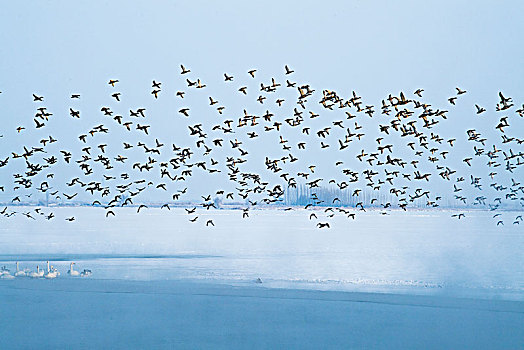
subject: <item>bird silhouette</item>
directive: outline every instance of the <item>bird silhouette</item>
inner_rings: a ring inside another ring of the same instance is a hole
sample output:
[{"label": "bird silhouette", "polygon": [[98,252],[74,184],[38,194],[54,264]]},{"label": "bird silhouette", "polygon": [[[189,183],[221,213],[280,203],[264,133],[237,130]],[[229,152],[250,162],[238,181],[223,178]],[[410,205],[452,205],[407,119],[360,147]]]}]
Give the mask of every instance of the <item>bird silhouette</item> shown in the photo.
[{"label": "bird silhouette", "polygon": [[[294,71],[284,64],[284,70],[267,81],[260,80],[257,68],[249,70],[247,76],[237,77],[238,85],[231,84],[233,76],[223,72],[225,84],[216,90],[212,83],[192,76],[189,69],[181,65],[180,83],[189,88],[175,92],[175,97],[184,99],[188,105],[174,109],[187,118],[173,122],[177,129],[187,133],[191,143],[165,146],[158,129],[158,108],[138,107],[125,98],[128,86],[119,83],[119,93],[113,89],[119,81],[110,78],[109,104],[103,106],[94,118],[104,118],[102,124],[89,127],[79,125],[78,134],[61,136],[58,150],[54,143],[59,141],[42,133],[56,125],[54,121],[62,116],[41,105],[45,98],[33,93],[33,102],[37,102],[32,127],[17,126],[19,137],[38,135],[34,141],[14,147],[0,159],[0,168],[12,184],[13,198],[11,204],[22,204],[33,194],[50,196],[51,201],[62,202],[84,197],[95,206],[105,207],[105,217],[116,214],[118,207],[136,204],[138,213],[148,206],[171,210],[170,205],[184,206],[188,215],[195,215],[197,206],[211,211],[234,202],[242,209],[242,218],[250,219],[250,210],[286,203],[284,212],[292,212],[294,202],[309,211],[316,207],[326,208],[326,221],[338,215],[354,220],[359,212],[373,207],[380,216],[389,215],[391,209],[406,210],[411,207],[437,208],[447,201],[453,205],[482,207],[496,212],[506,205],[518,206],[524,204],[523,187],[518,180],[524,159],[518,121],[511,115],[524,116],[524,105],[519,109],[507,94],[499,91],[494,109],[475,104],[470,114],[495,114],[491,132],[497,137],[472,126],[462,136],[451,136],[446,129],[455,127],[453,114],[466,91],[456,87],[456,95],[448,98],[444,109],[423,99],[424,88],[415,90],[411,97],[403,92],[387,93],[376,104],[354,91],[344,94],[328,89],[316,91],[312,85],[286,80]],[[21,216],[31,220],[50,220],[54,214],[9,211],[6,207],[1,217]],[[70,122],[75,123],[77,119],[94,120],[72,102],[65,110]],[[154,97],[148,103],[162,105],[163,83],[154,79],[149,90]],[[204,202],[189,201],[186,190],[175,190],[183,182]],[[78,178],[61,182],[60,174],[69,173],[65,168],[80,170]],[[242,100],[238,112],[227,103],[227,92]],[[141,200],[141,193],[153,193],[162,206]],[[202,115],[202,108],[193,104],[210,105],[217,119]],[[218,186],[206,193],[195,181],[202,176],[207,186]],[[265,169],[257,170],[256,155],[261,154],[261,164]],[[466,217],[462,211],[451,215],[459,220]],[[329,228],[329,222],[315,223],[320,228]],[[317,162],[312,157],[318,150],[323,152]],[[308,212],[310,220],[317,219],[317,212]],[[445,187],[444,193],[435,193],[436,186]],[[260,85],[260,92],[247,94],[249,85],[250,92]],[[79,99],[81,94],[70,94],[71,101]],[[1,183],[0,190],[9,189],[9,183]],[[223,183],[230,183],[232,190],[224,190]],[[208,219],[205,226],[214,226],[213,219]],[[518,218],[511,222],[516,225],[523,221]],[[210,90],[204,96],[199,89]],[[135,120],[148,119],[147,124]],[[129,115],[120,113],[129,109]],[[502,219],[495,224],[503,226]]]}]

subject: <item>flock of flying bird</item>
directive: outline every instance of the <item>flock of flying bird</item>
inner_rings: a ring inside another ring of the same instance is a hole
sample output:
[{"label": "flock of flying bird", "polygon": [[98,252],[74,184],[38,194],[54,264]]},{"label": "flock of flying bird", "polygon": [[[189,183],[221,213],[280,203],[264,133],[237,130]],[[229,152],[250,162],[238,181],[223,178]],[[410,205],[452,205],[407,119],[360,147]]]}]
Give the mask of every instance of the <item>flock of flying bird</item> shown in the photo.
[{"label": "flock of flying bird", "polygon": [[[19,213],[12,205],[21,203],[37,191],[54,199],[73,201],[80,191],[92,197],[92,205],[105,208],[105,217],[115,216],[117,207],[132,206],[140,213],[149,206],[136,198],[145,191],[167,194],[161,209],[170,210],[173,205],[184,200],[188,187],[183,185],[197,172],[209,177],[206,183],[224,184],[218,178],[226,173],[225,180],[231,183],[232,191],[217,188],[214,193],[203,193],[201,203],[185,208],[189,221],[197,223],[199,210],[219,209],[222,201],[236,201],[242,205],[242,217],[247,218],[251,209],[259,206],[282,205],[285,192],[298,186],[307,186],[309,197],[305,209],[318,228],[330,228],[329,218],[339,214],[354,220],[360,211],[376,206],[384,216],[393,208],[406,210],[413,202],[422,200],[429,209],[438,207],[445,196],[433,193],[430,184],[442,180],[441,188],[447,184],[452,200],[460,204],[476,205],[491,209],[498,225],[504,225],[500,211],[506,207],[524,208],[524,184],[517,178],[524,162],[523,139],[510,135],[510,121],[524,117],[524,106],[516,106],[512,99],[499,92],[497,105],[491,110],[476,104],[470,110],[482,119],[484,113],[493,113],[497,116],[492,126],[500,139],[490,140],[474,128],[466,130],[464,141],[471,145],[468,155],[462,159],[464,169],[471,169],[474,162],[480,163],[487,173],[475,175],[446,163],[457,141],[454,137],[446,139],[437,132],[438,126],[447,122],[449,110],[434,107],[423,101],[423,88],[410,93],[391,94],[377,105],[368,104],[353,90],[347,98],[332,90],[318,92],[309,85],[292,81],[294,71],[286,65],[283,73],[285,82],[272,78],[255,91],[246,84],[237,86],[237,77],[223,73],[225,89],[230,88],[237,97],[265,109],[264,113],[250,113],[247,106],[240,115],[233,116],[219,100],[206,92],[210,89],[200,78],[194,77],[191,70],[181,65],[181,83],[185,87],[173,94],[164,93],[162,83],[153,79],[150,92],[152,100],[171,99],[180,104],[177,115],[184,119],[192,145],[184,147],[153,137],[155,126],[148,124],[148,108],[129,109],[129,113],[120,113],[125,94],[117,91],[121,84],[117,78],[109,80],[108,87],[114,106],[103,106],[99,112],[108,122],[92,127],[77,137],[82,150],[76,154],[72,149],[62,149],[53,154],[54,144],[62,142],[50,135],[7,155],[0,154],[0,174],[5,173],[12,163],[19,161],[24,170],[0,177],[4,181],[12,175],[14,196],[0,212],[0,217],[8,218],[18,214],[34,220],[39,216],[51,221],[56,215],[41,207]],[[217,116],[216,122],[207,125],[192,114],[192,108],[183,105],[189,94],[196,94],[198,89]],[[120,151],[110,155],[108,144],[97,142],[97,137],[117,129],[141,138],[136,144],[122,141]],[[248,149],[253,143],[259,148],[277,147],[280,153],[274,156],[264,155],[263,173],[246,170],[252,158]],[[33,121],[35,129],[42,133],[51,119],[56,117],[43,104],[45,98],[34,93],[33,101],[37,106]],[[321,199],[315,191],[330,186],[356,199],[355,206],[348,206],[339,198]],[[66,166],[77,167],[82,175],[73,178],[64,185],[54,183],[55,170]],[[330,169],[323,169],[332,179],[318,177],[320,165],[311,163],[311,154],[326,154],[322,161],[331,161],[330,155],[339,158]],[[457,87],[456,92],[446,103],[450,109],[459,103],[466,91]],[[83,118],[82,112],[72,105],[62,116],[74,120]],[[245,79],[257,79],[257,69],[251,69],[244,75]],[[19,125],[13,135],[29,132],[30,127]],[[387,193],[396,200],[381,202],[379,193]],[[457,211],[452,217],[462,220],[466,213]],[[524,220],[518,214],[511,222],[516,225]],[[364,189],[378,195],[363,198]],[[313,128],[318,119],[324,122],[323,127]],[[71,101],[80,100],[80,94],[71,94]],[[117,164],[126,171],[115,174]],[[205,226],[215,226],[214,220],[207,220]],[[132,157],[142,157],[143,161],[131,162]],[[9,185],[0,182],[0,193]],[[466,186],[473,196],[464,195]],[[494,196],[485,195],[487,186]],[[301,138],[296,144],[288,140]],[[373,142],[361,143],[371,137]],[[74,215],[65,220],[75,221]],[[286,88],[286,94],[277,94]],[[151,173],[157,173],[153,182]],[[310,163],[297,169],[304,162]]]}]

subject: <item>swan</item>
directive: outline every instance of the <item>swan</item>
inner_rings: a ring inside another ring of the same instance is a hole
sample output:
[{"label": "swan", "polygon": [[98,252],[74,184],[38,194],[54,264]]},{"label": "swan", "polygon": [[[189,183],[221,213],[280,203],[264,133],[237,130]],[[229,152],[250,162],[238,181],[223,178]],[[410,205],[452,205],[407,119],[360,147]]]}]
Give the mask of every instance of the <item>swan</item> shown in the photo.
[{"label": "swan", "polygon": [[16,274],[15,272],[14,276],[19,277],[25,277],[26,275],[26,274],[25,270],[20,270],[19,267],[19,262],[16,262]]},{"label": "swan", "polygon": [[88,269],[84,269],[83,272],[80,273],[81,278],[82,277],[86,277],[91,276],[92,272],[92,271]]},{"label": "swan", "polygon": [[70,264],[70,270],[68,272],[69,275],[72,276],[80,276],[80,272],[73,269],[73,265],[76,263],[72,262]]},{"label": "swan", "polygon": [[53,279],[57,277],[58,275],[58,271],[51,266],[51,270],[49,266],[49,261],[47,261],[47,273],[44,274],[44,277],[48,279]]},{"label": "swan", "polygon": [[37,267],[36,271],[31,272],[29,275],[29,277],[34,278],[38,278],[43,277],[44,273],[44,270],[40,271],[38,264]]},{"label": "swan", "polygon": [[9,269],[8,269],[4,266],[3,266],[0,271],[0,279],[12,279],[16,278],[14,276],[10,274]]},{"label": "swan", "polygon": [[0,274],[0,279],[13,279],[16,277],[12,275],[8,272],[6,273],[5,273],[1,275]]}]

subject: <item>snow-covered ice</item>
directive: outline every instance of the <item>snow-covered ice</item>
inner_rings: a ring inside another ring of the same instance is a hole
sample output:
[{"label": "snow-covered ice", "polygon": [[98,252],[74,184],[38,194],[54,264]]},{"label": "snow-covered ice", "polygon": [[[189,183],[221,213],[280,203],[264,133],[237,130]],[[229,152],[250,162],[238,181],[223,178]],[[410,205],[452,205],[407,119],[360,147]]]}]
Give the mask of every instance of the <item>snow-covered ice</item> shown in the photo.
[{"label": "snow-covered ice", "polygon": [[[150,209],[137,214],[134,208],[121,209],[115,218],[104,219],[104,210],[97,208],[52,208],[57,216],[54,222],[38,222],[18,217],[2,221],[0,228],[0,263],[13,267],[16,260],[24,268],[32,268],[48,260],[64,272],[68,270],[70,261],[76,261],[76,269],[90,268],[95,272],[93,278],[149,280],[182,279],[213,280],[217,282],[236,283],[249,282],[261,277],[267,287],[355,290],[361,288],[387,291],[397,287],[419,292],[425,289],[437,289],[442,292],[483,293],[488,297],[507,297],[523,300],[524,288],[524,228],[519,225],[496,226],[491,213],[486,211],[469,211],[461,221],[451,218],[450,211],[392,211],[390,216],[382,216],[375,212],[359,213],[355,221],[340,217],[332,218],[332,229],[317,229],[306,211],[252,210],[249,219],[243,219],[240,210],[200,211],[197,223],[190,223],[183,209],[166,210]],[[214,218],[217,227],[205,227],[208,217]],[[71,224],[62,219],[75,215],[78,220]],[[503,215],[514,217],[517,213],[509,212]]]}]

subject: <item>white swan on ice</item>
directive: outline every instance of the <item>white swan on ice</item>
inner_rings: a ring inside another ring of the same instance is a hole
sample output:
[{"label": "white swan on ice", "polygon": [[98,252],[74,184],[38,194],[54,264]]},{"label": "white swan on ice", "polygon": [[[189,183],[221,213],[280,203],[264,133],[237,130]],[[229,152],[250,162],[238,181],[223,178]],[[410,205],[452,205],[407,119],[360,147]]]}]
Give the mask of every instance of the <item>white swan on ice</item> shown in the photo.
[{"label": "white swan on ice", "polygon": [[44,274],[44,277],[48,279],[53,279],[57,277],[58,275],[58,271],[51,266],[52,270],[51,268],[50,270],[49,261],[47,261],[47,273]]},{"label": "white swan on ice", "polygon": [[25,277],[27,275],[25,270],[20,270],[19,267],[19,262],[16,262],[16,271],[14,275],[14,276],[19,277]]},{"label": "white swan on ice", "polygon": [[39,278],[43,277],[44,273],[44,271],[39,269],[39,268],[38,264],[37,267],[36,271],[31,272],[29,273],[29,277],[34,278]]},{"label": "white swan on ice", "polygon": [[10,273],[9,269],[8,269],[4,266],[3,266],[0,271],[0,279],[12,279],[16,278],[12,275]]},{"label": "white swan on ice", "polygon": [[87,277],[92,275],[92,271],[88,269],[84,269],[80,274],[81,277]]},{"label": "white swan on ice", "polygon": [[72,262],[70,264],[70,270],[68,272],[69,275],[72,276],[80,276],[80,272],[73,269],[73,265],[76,263]]}]

